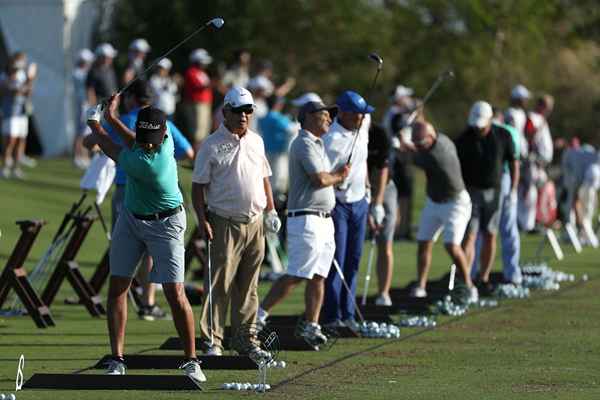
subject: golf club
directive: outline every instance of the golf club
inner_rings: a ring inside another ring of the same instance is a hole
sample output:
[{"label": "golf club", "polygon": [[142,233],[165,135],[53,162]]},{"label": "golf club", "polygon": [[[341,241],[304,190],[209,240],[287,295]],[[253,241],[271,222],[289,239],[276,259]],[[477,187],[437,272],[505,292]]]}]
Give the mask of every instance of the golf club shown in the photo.
[{"label": "golf club", "polygon": [[[375,89],[378,77],[382,69],[383,60],[380,56],[375,53],[370,53],[368,58],[376,63],[377,63],[377,67],[376,72],[368,93],[368,97],[365,100],[372,98],[374,90]],[[346,165],[350,164],[355,146],[357,141],[360,125],[353,133],[353,139],[348,158]],[[365,101],[365,107],[364,111],[366,111],[369,102]]]},{"label": "golf club", "polygon": [[455,281],[456,265],[454,264],[452,264],[450,268],[450,274],[449,279],[448,290],[451,291],[453,290],[455,285]]},{"label": "golf club", "polygon": [[416,107],[410,115],[407,121],[407,125],[411,125],[417,117],[419,111],[423,109],[425,105],[438,88],[444,81],[448,79],[452,79],[455,77],[454,73],[452,69],[447,69],[438,75],[438,76],[433,84],[425,95],[422,101]]},{"label": "golf club", "polygon": [[376,244],[376,238],[375,233],[371,239],[371,243],[369,251],[368,259],[367,272],[365,278],[365,283],[361,303],[362,306],[365,306],[367,301],[367,296],[371,275],[372,266],[374,251]]},{"label": "golf club", "polygon": [[344,286],[348,293],[348,294],[352,301],[355,308],[357,314],[362,323],[366,321],[365,320],[356,302],[355,297],[346,281],[342,271],[336,259],[334,257],[333,262],[333,264]]},{"label": "golf club", "polygon": [[212,301],[212,280],[211,257],[211,240],[207,240],[207,256],[208,290],[209,317],[210,343],[211,348],[214,344],[213,328]]},{"label": "golf club", "polygon": [[225,21],[221,18],[213,18],[201,26],[185,38],[179,42],[165,53],[154,60],[147,68],[137,75],[122,88],[117,92],[118,95],[123,94],[122,93],[147,72],[157,65],[162,59],[166,57],[197,34],[205,29],[210,26],[220,29],[224,25]]}]

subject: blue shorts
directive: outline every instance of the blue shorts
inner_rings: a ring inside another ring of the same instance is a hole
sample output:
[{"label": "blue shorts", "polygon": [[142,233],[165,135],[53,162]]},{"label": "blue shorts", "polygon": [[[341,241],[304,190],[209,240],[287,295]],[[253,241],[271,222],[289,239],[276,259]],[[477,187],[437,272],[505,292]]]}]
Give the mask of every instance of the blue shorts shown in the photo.
[{"label": "blue shorts", "polygon": [[171,283],[184,281],[185,267],[185,249],[184,236],[186,228],[186,211],[181,211],[171,216],[157,220],[145,220],[137,219],[130,211],[123,207],[120,213],[113,231],[110,250],[110,272],[112,276],[133,277],[141,257],[147,252],[153,258],[153,267],[149,276],[150,281],[156,283]]}]

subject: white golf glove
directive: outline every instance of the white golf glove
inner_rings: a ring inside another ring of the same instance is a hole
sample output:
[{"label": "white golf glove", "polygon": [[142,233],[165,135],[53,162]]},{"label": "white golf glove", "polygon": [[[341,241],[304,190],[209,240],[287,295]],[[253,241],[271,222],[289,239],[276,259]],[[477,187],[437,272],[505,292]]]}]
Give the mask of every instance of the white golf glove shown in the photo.
[{"label": "white golf glove", "polygon": [[273,233],[278,233],[281,227],[281,222],[276,211],[273,209],[266,214],[264,218],[264,226],[267,231]]},{"label": "white golf glove", "polygon": [[90,108],[86,111],[86,120],[89,121],[95,121],[99,123],[102,117],[103,109],[101,104],[99,104],[95,106]]},{"label": "white golf glove", "polygon": [[380,225],[383,223],[385,216],[385,210],[382,204],[373,204],[370,209],[370,213],[376,225]]}]

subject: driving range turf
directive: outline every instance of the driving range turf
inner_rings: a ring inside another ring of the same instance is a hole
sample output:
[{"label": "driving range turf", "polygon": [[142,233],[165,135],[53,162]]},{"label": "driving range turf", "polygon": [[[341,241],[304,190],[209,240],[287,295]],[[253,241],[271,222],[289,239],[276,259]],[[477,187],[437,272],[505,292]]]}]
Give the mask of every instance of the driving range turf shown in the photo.
[{"label": "driving range turf", "polygon": [[[269,370],[268,382],[274,387],[264,398],[390,399],[600,399],[600,342],[598,338],[600,330],[600,251],[587,248],[580,254],[575,254],[570,246],[563,244],[566,257],[561,263],[552,259],[549,247],[545,247],[544,254],[552,268],[577,275],[576,283],[563,283],[557,292],[536,291],[527,300],[502,300],[498,307],[471,310],[461,317],[439,317],[436,329],[402,328],[400,339],[341,339],[327,352],[281,352],[279,357],[289,363],[286,369]],[[0,317],[0,393],[14,392],[17,361],[21,354],[25,355],[25,380],[35,373],[102,373],[88,369],[109,351],[105,320],[90,317],[82,306],[65,306],[62,301],[74,293],[65,282],[51,310],[58,326],[39,330],[29,317]],[[0,268],[4,266],[19,234],[15,221],[22,219],[43,219],[48,222],[34,246],[27,264],[29,272],[49,244],[64,214],[79,197],[78,181],[80,174],[67,160],[41,160],[37,169],[29,170],[26,182],[0,181],[0,199],[3,211],[0,215]],[[256,382],[256,371],[205,371],[208,379],[203,392],[79,391],[24,390],[17,393],[17,399],[150,399],[229,398],[260,395],[251,393],[218,390],[223,382]],[[167,337],[176,335],[171,321],[141,322],[130,308],[126,354],[180,354],[156,350]],[[85,276],[90,276],[108,244],[100,224],[96,221],[77,258]],[[395,246],[394,287],[404,287],[415,278],[415,243],[399,242]],[[450,261],[440,243],[434,246],[431,278],[436,279],[447,272]],[[303,291],[299,288],[273,314],[301,313]],[[532,259],[541,236],[522,235],[522,260]],[[423,198],[423,178],[419,176],[417,188],[416,216]],[[190,170],[180,169],[183,188],[189,192]],[[180,371],[131,371],[136,374],[180,374]],[[102,206],[105,216],[110,220],[110,197]],[[260,293],[263,297],[271,284],[261,282]],[[360,272],[366,271],[367,245]],[[193,218],[188,214],[188,235],[193,227]],[[578,279],[585,273],[591,278],[586,283]],[[375,282],[371,282],[370,292],[375,293]],[[195,306],[194,311],[197,317],[200,307]],[[159,294],[159,301],[164,305],[164,298]],[[495,271],[501,268],[497,259]]]}]

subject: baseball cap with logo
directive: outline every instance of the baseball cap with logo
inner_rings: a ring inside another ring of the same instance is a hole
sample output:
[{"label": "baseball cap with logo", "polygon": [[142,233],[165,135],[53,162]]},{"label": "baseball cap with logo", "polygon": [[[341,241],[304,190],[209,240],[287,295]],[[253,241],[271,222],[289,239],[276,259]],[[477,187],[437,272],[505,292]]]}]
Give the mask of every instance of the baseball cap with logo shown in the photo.
[{"label": "baseball cap with logo", "polygon": [[484,101],[476,101],[473,105],[470,111],[468,119],[468,125],[473,127],[480,128],[484,128],[488,126],[491,122],[493,117],[493,110],[490,104]]},{"label": "baseball cap with logo", "polygon": [[338,106],[327,106],[320,101],[308,101],[300,108],[298,116],[298,120],[301,124],[304,122],[307,115],[310,114],[325,110],[329,112],[331,118],[333,119],[336,115],[338,110]]},{"label": "baseball cap with logo", "polygon": [[520,84],[518,84],[512,89],[511,94],[511,98],[516,99],[529,99],[531,94],[529,90],[524,86]]},{"label": "baseball cap with logo", "polygon": [[100,57],[104,57],[113,58],[117,55],[117,50],[109,43],[102,43],[96,47],[95,52],[96,56]]},{"label": "baseball cap with logo", "polygon": [[224,107],[228,106],[232,108],[238,108],[246,106],[254,106],[254,101],[251,93],[247,89],[237,86],[233,86],[226,94],[224,100]]},{"label": "baseball cap with logo", "polygon": [[136,142],[141,143],[158,145],[162,143],[166,129],[166,116],[164,112],[152,106],[141,108],[138,114],[136,124]]},{"label": "baseball cap with logo", "polygon": [[291,104],[297,107],[302,107],[305,103],[310,102],[322,102],[322,101],[321,97],[317,94],[313,92],[308,92],[295,99],[291,100]]},{"label": "baseball cap with logo", "polygon": [[359,113],[364,114],[369,114],[373,112],[375,108],[369,105],[362,96],[355,92],[347,90],[337,97],[336,104],[338,106],[340,111],[347,112]]}]

